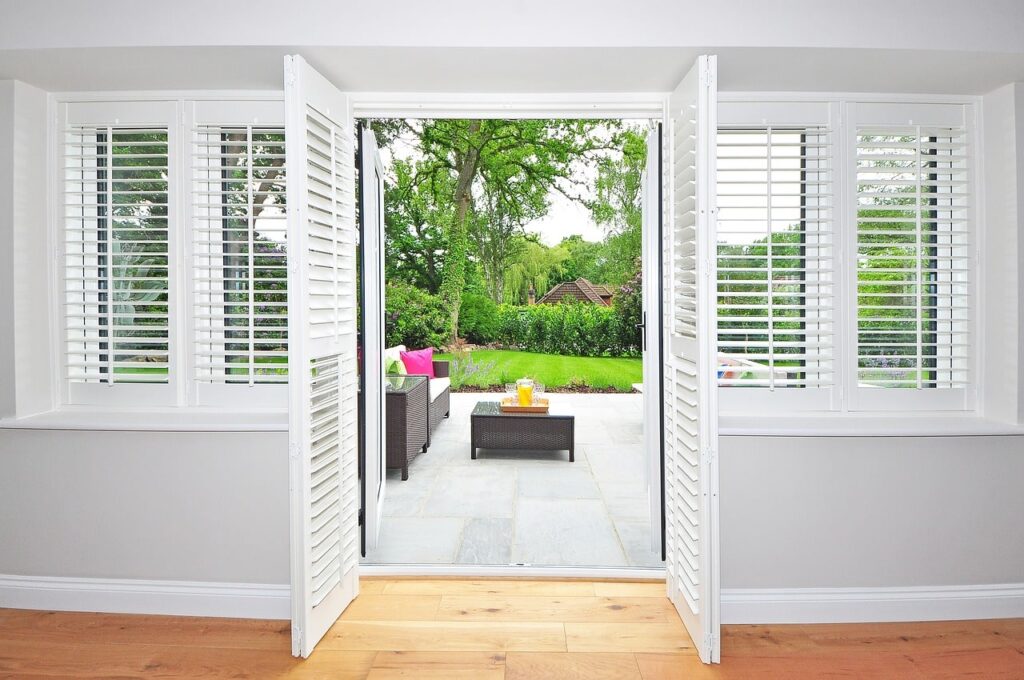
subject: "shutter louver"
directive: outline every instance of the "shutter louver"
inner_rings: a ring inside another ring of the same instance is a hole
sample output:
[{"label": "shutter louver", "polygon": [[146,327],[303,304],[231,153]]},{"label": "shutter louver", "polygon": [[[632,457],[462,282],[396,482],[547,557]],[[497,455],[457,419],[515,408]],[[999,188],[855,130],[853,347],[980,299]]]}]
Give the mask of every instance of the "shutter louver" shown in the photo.
[{"label": "shutter louver", "polygon": [[833,382],[833,232],[830,131],[825,128],[721,128],[718,133],[717,191],[718,195],[718,381],[721,386],[780,387],[829,387]]},{"label": "shutter louver", "polygon": [[64,232],[64,306],[67,379],[73,383],[168,383],[170,355],[169,308],[169,141],[167,128],[137,128],[83,125],[71,125],[64,130],[63,176]]},{"label": "shutter louver", "polygon": [[199,382],[247,384],[287,382],[287,260],[284,163],[285,151],[284,129],[271,127],[202,125],[193,129],[193,283],[195,334],[195,377]]},{"label": "shutter louver", "polygon": [[858,127],[856,144],[857,264],[857,380],[860,387],[963,389],[969,382],[970,239],[968,154],[966,130],[961,127],[908,126]]}]

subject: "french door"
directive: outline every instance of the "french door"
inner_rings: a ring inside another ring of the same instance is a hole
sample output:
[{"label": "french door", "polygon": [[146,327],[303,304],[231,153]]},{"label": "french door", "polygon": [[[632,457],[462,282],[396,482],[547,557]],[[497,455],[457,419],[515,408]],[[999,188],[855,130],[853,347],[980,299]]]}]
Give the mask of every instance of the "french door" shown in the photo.
[{"label": "french door", "polygon": [[385,291],[383,278],[384,268],[384,171],[372,129],[368,125],[360,131],[360,245],[363,322],[362,335],[364,408],[364,432],[365,462],[363,478],[365,551],[370,551],[377,546],[380,534],[386,487],[384,366],[383,353],[385,329],[384,320]]},{"label": "french door", "polygon": [[663,208],[662,125],[655,125],[648,131],[647,146],[647,160],[642,182],[643,191],[642,200],[642,330],[643,426],[647,489],[650,509],[651,529],[651,550],[664,559],[663,424],[662,366],[663,338],[661,322],[663,300],[662,289]]},{"label": "french door", "polygon": [[349,100],[299,56],[285,57],[285,97],[288,228],[289,440],[291,507],[292,653],[306,657],[358,593],[359,529],[356,283],[356,241],[354,131]]},{"label": "french door", "polygon": [[716,56],[701,56],[669,98],[667,116],[667,221],[663,236],[665,270],[663,323],[666,342],[663,371],[664,387],[664,454],[666,575],[669,597],[675,605],[704,662],[720,661],[718,499],[718,438],[716,360],[716,149],[717,117]]}]

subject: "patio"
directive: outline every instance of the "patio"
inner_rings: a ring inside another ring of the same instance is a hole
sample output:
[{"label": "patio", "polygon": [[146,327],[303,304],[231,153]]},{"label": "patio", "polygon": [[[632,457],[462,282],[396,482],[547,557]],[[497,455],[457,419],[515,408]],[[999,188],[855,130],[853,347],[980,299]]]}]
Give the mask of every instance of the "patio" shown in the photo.
[{"label": "patio", "polygon": [[470,460],[470,414],[477,401],[498,399],[498,395],[461,393],[451,395],[451,417],[436,428],[429,451],[413,461],[409,481],[401,481],[399,471],[389,471],[380,545],[365,558],[367,564],[443,564],[632,567],[661,567],[662,561],[650,548],[650,523],[642,447],[641,394],[551,394],[552,412],[575,415],[576,461],[570,464],[567,452],[479,451],[477,460]]}]

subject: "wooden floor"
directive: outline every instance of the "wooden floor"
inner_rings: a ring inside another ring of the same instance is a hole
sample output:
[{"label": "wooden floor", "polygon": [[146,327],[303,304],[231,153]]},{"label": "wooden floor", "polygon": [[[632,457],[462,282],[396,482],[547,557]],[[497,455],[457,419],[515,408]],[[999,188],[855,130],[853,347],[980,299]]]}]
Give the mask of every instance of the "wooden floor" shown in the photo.
[{"label": "wooden floor", "polygon": [[660,583],[578,581],[363,579],[362,593],[307,661],[291,659],[288,622],[0,610],[0,678],[330,678],[336,680],[404,678],[458,680],[553,680],[751,678],[1024,678],[1024,620],[854,625],[781,626],[727,626],[723,631],[723,664],[711,668],[701,664]]}]

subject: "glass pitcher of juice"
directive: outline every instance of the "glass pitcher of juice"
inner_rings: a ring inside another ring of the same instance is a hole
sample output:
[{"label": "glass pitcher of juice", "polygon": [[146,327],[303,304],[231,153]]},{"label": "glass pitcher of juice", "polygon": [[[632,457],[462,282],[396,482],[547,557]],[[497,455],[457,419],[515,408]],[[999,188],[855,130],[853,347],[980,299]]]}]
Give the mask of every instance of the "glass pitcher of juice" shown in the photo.
[{"label": "glass pitcher of juice", "polygon": [[519,406],[529,406],[533,404],[534,381],[528,378],[524,378],[517,380],[516,384],[518,399]]}]

